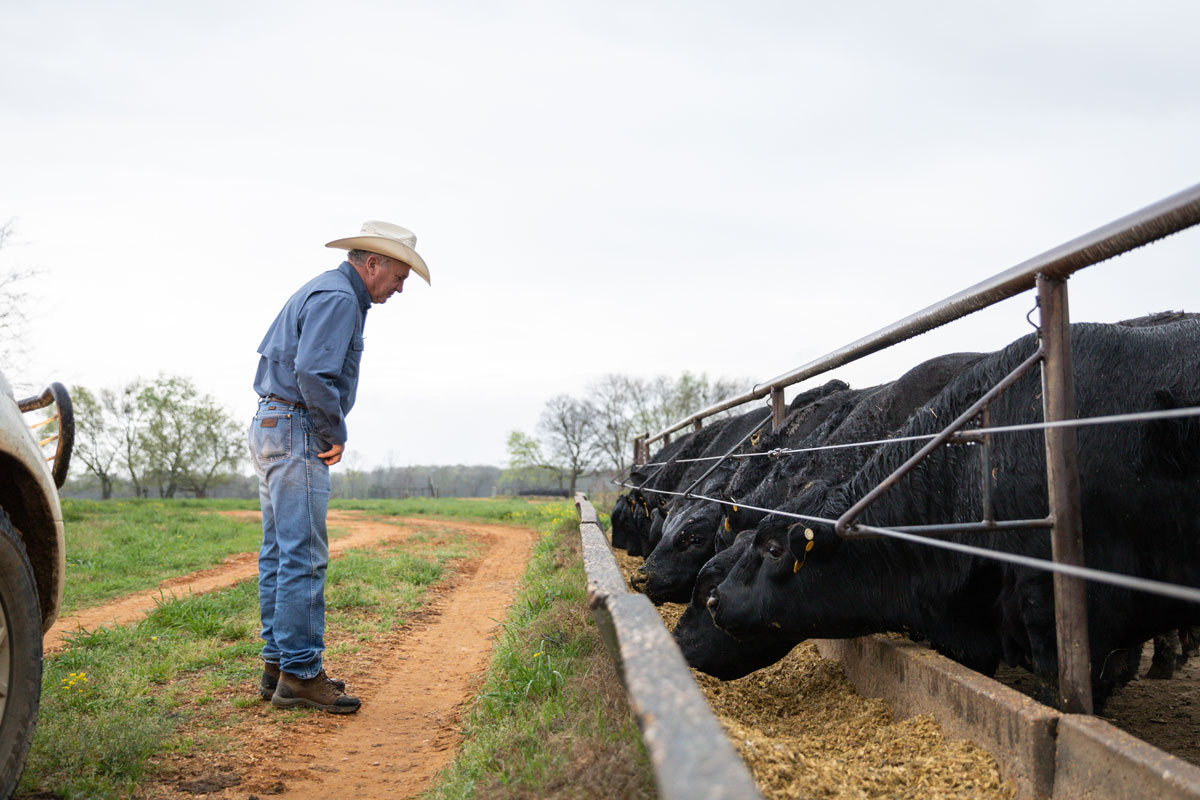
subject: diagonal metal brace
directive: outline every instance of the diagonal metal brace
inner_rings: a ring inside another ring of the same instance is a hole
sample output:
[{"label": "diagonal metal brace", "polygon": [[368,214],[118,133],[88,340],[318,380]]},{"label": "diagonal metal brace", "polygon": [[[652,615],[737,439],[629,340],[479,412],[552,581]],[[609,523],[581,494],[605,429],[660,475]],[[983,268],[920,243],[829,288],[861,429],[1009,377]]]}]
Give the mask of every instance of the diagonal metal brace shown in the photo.
[{"label": "diagonal metal brace", "polygon": [[877,534],[858,532],[855,521],[866,509],[935,450],[947,443],[966,440],[959,431],[996,398],[1042,360],[1044,356],[1044,346],[1040,343],[1035,352],[1019,365],[950,424],[936,437],[928,442],[901,466],[838,518],[834,531],[841,537],[847,539],[878,538]]}]

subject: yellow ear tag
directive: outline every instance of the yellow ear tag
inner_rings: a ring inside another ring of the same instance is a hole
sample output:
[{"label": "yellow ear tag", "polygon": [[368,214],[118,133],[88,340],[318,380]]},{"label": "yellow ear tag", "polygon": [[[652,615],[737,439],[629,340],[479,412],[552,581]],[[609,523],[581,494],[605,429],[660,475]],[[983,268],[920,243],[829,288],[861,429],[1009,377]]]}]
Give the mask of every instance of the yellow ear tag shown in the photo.
[{"label": "yellow ear tag", "polygon": [[[806,543],[805,552],[805,556],[804,560],[798,560],[795,562],[793,572],[798,573],[799,569],[805,564],[807,554],[814,548],[815,544],[811,539]],[[806,535],[811,535],[811,530],[806,530]]]},{"label": "yellow ear tag", "polygon": [[738,511],[738,507],[735,503],[732,507],[734,512],[736,512]]},{"label": "yellow ear tag", "polygon": [[644,500],[642,504],[644,509],[648,516],[650,515],[650,514],[647,503]]},{"label": "yellow ear tag", "polygon": [[811,549],[814,537],[814,533],[810,528],[806,528],[804,533],[806,538],[809,542],[809,546],[805,549],[807,550]]},{"label": "yellow ear tag", "polygon": [[761,439],[762,431],[760,430],[754,434],[751,438],[750,442],[752,446],[756,447]]},{"label": "yellow ear tag", "polygon": [[731,525],[727,517],[724,520],[724,528],[726,532],[731,532]]}]

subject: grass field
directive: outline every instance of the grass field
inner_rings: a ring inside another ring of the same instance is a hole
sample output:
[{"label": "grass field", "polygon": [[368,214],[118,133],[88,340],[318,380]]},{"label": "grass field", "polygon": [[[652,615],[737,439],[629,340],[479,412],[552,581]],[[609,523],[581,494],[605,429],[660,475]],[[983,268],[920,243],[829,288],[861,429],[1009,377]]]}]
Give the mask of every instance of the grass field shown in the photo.
[{"label": "grass field", "polygon": [[[466,722],[467,745],[432,797],[577,797],[562,787],[592,784],[613,792],[599,796],[641,797],[650,791],[645,755],[607,657],[586,611],[573,508],[565,502],[533,503],[521,500],[444,500],[336,501],[333,507],[361,509],[377,516],[422,516],[526,525],[544,533],[508,621],[484,690]],[[256,580],[226,590],[163,603],[141,623],[74,637],[60,654],[46,658],[40,720],[19,794],[69,798],[133,797],[163,755],[224,747],[235,707],[259,702],[230,690],[254,682],[259,671]],[[257,549],[259,525],[214,515],[213,511],[257,508],[246,501],[66,501],[69,608],[79,608],[156,585],[162,579],[214,565],[229,554]],[[393,629],[424,604],[428,588],[445,578],[474,548],[466,536],[442,533],[411,536],[404,544],[349,553],[331,563],[328,575],[329,626],[352,635],[335,647],[352,648],[378,631]]]},{"label": "grass field", "polygon": [[[63,501],[68,579],[64,595],[63,613],[98,604],[119,596],[150,588],[165,579],[210,567],[232,554],[256,551],[262,538],[259,522],[221,516],[213,511],[259,510],[256,500],[125,500],[93,501],[68,499]],[[414,499],[398,500],[333,500],[330,508],[360,510],[383,516],[426,516],[445,519],[472,519],[537,527],[564,513],[565,503],[535,503],[514,499]],[[336,539],[343,533],[334,525],[330,526],[330,539]]]}]

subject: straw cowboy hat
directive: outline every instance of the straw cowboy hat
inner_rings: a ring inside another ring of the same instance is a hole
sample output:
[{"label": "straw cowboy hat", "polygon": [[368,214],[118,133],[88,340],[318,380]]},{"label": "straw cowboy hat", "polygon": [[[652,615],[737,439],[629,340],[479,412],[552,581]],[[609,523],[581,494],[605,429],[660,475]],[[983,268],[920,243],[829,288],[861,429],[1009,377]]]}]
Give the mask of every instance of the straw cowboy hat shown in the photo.
[{"label": "straw cowboy hat", "polygon": [[359,236],[334,240],[327,243],[326,247],[348,250],[358,249],[383,255],[400,261],[406,264],[427,283],[431,285],[428,268],[423,259],[415,252],[416,237],[413,232],[401,226],[381,221],[368,221],[363,224]]}]

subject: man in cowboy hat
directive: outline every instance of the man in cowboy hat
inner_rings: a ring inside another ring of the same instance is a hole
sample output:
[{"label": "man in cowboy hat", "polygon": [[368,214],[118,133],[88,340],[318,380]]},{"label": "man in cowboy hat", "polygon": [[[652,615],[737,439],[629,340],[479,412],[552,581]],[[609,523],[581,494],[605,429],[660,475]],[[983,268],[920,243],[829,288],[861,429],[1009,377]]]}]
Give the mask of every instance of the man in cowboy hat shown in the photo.
[{"label": "man in cowboy hat", "polygon": [[360,700],[345,693],[345,683],[328,678],[323,668],[324,632],[324,585],[328,556],[326,517],[330,487],[329,468],[341,460],[347,438],[345,418],[355,402],[366,315],[372,303],[385,303],[392,294],[400,293],[411,271],[430,283],[428,267],[415,250],[416,237],[410,230],[386,222],[368,221],[357,236],[328,242],[327,247],[349,250],[347,260],[303,285],[284,305],[257,350],[261,356],[253,387],[261,399],[249,435],[252,458],[259,481],[263,541],[259,556],[259,586],[264,668],[260,688],[262,697],[277,707],[309,706],[335,713],[353,713],[360,707]]}]

